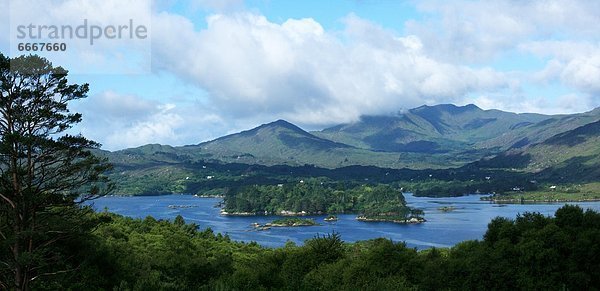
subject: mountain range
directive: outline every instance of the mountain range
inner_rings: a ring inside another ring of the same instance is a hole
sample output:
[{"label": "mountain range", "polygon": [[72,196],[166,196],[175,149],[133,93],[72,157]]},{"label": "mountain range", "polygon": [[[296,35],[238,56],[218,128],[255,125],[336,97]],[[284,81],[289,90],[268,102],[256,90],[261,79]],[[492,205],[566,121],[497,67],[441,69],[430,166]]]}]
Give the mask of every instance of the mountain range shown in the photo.
[{"label": "mountain range", "polygon": [[333,169],[358,165],[397,169],[438,169],[457,168],[472,165],[489,168],[504,168],[542,174],[563,179],[567,176],[572,180],[579,176],[588,180],[600,180],[600,108],[584,113],[564,115],[520,114],[495,110],[483,110],[474,105],[459,106],[444,104],[433,106],[423,106],[392,115],[363,116],[356,122],[341,124],[318,131],[308,132],[284,120],[278,120],[255,128],[194,145],[176,147],[155,144],[112,152],[101,151],[125,176],[137,171],[137,175],[161,175],[168,177],[174,173],[192,173],[190,165],[201,163],[219,163],[224,164],[310,166]]},{"label": "mountain range", "polygon": [[[569,132],[583,126],[600,120],[600,108],[586,113],[566,115],[519,114],[494,110],[483,110],[474,105],[458,106],[445,104],[434,106],[423,106],[390,116],[363,116],[356,122],[334,126],[320,131],[307,132],[288,122],[281,120],[259,126],[253,129],[230,135],[196,145],[184,147],[189,151],[205,154],[217,160],[264,164],[288,164],[295,165],[312,164],[324,167],[333,168],[351,165],[370,165],[394,168],[444,168],[453,167],[516,149],[541,148],[539,144],[549,139],[567,138]],[[599,133],[591,130],[591,136]]]}]

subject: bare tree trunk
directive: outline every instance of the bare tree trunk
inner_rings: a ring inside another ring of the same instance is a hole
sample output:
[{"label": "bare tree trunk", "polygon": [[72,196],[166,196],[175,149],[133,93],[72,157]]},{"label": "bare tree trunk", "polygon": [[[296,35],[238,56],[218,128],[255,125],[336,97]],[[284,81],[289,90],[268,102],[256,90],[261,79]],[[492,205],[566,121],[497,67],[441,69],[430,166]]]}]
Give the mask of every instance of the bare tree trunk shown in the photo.
[{"label": "bare tree trunk", "polygon": [[[21,291],[22,290],[23,280],[23,272],[22,267],[19,261],[20,259],[20,251],[21,253],[19,238],[17,237],[12,248],[13,250],[13,257],[15,262],[15,266],[14,268],[15,272],[14,279],[15,290]],[[20,231],[18,225],[20,223],[15,223],[15,232],[16,234],[20,233]],[[16,217],[16,220],[18,220],[18,217]]]}]

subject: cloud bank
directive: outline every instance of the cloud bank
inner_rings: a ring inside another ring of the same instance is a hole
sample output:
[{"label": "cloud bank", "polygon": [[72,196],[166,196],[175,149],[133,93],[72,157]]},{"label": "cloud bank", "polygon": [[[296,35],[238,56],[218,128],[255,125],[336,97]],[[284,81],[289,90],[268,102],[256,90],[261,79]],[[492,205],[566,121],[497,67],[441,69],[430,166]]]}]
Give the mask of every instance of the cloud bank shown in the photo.
[{"label": "cloud bank", "polygon": [[[387,112],[394,108],[408,108],[426,103],[457,102],[467,93],[497,91],[510,87],[510,80],[502,73],[489,68],[474,68],[439,61],[427,55],[419,38],[413,35],[401,36],[351,14],[344,19],[345,29],[341,32],[329,32],[313,19],[290,19],[280,24],[272,22],[260,15],[248,13],[228,15],[217,14],[207,18],[208,28],[196,32],[190,20],[163,12],[154,19],[154,39],[162,43],[154,47],[154,64],[200,86],[209,92],[216,107],[224,109],[222,115],[244,117],[266,114],[276,114],[302,124],[322,124],[354,121],[362,114],[375,114]],[[175,41],[174,37],[186,39],[185,44]],[[172,31],[179,31],[176,37]]]},{"label": "cloud bank", "polygon": [[[191,144],[282,118],[312,129],[334,124],[354,121],[364,114],[386,114],[426,104],[452,103],[461,104],[474,103],[478,106],[520,112],[567,113],[587,111],[600,104],[600,1],[527,1],[498,0],[494,1],[420,1],[415,3],[418,16],[403,23],[403,33],[378,25],[376,19],[365,19],[349,11],[336,28],[327,28],[313,18],[270,19],[240,0],[217,1],[197,0],[186,3],[186,7],[211,13],[202,21],[194,18],[194,13],[182,15],[172,10],[170,4],[155,5],[152,14],[152,74],[173,76],[176,85],[191,86],[204,93],[199,102],[179,101],[175,93],[151,101],[145,96],[120,92],[108,86],[102,87],[80,106],[86,118],[82,128],[111,149],[140,145],[147,143]],[[77,5],[77,0],[59,1],[70,18],[90,10],[89,5]],[[156,86],[163,91],[168,91],[167,85],[149,84],[131,84],[138,87]],[[136,61],[123,60],[124,65],[136,66]],[[7,0],[0,0],[0,7],[7,7]],[[98,50],[97,60],[102,58],[102,50]]]}]

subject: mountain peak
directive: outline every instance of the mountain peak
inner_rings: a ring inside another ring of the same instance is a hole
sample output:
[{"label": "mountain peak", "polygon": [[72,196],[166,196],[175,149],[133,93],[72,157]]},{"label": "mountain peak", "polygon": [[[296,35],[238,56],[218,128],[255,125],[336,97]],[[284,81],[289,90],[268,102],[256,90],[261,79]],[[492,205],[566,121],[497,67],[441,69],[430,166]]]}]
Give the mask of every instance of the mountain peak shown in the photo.
[{"label": "mountain peak", "polygon": [[256,128],[256,129],[267,128],[284,128],[295,131],[304,132],[306,132],[304,130],[293,124],[287,121],[282,119],[278,119],[278,120],[268,123],[262,125]]},{"label": "mountain peak", "polygon": [[287,121],[282,119],[278,119],[278,120],[268,123],[267,124],[267,125],[271,125],[286,126],[296,126],[291,123]]},{"label": "mountain peak", "polygon": [[464,109],[475,110],[481,110],[481,108],[480,108],[474,104],[468,104],[462,107],[466,108]]}]

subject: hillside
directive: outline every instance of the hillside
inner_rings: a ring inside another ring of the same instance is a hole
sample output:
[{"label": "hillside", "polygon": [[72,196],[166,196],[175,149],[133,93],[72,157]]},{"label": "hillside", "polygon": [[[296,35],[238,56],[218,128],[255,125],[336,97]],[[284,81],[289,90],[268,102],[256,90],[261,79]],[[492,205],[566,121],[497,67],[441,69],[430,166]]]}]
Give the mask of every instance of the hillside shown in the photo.
[{"label": "hillside", "polygon": [[530,159],[527,169],[535,172],[540,171],[545,178],[562,182],[564,180],[581,182],[585,181],[587,182],[600,181],[600,121],[594,122],[554,136],[525,150],[523,154],[527,155]]},{"label": "hillside", "polygon": [[261,158],[273,159],[282,161],[295,159],[299,156],[303,156],[305,153],[324,152],[346,149],[350,148],[350,146],[317,137],[284,120],[279,120],[271,123],[264,124],[253,129],[226,136],[207,142],[199,144],[197,147],[204,151],[219,155],[248,155]]},{"label": "hillside", "polygon": [[539,177],[545,180],[552,180],[558,182],[587,182],[600,181],[600,121],[597,121],[553,136],[540,143],[529,146],[522,149],[513,149],[491,160],[492,164],[521,168],[529,172],[538,173]]},{"label": "hillside", "polygon": [[[271,184],[294,180],[300,168],[304,177],[314,177],[328,169],[351,169],[334,172],[335,179],[372,181],[382,179],[389,182],[400,179],[424,181],[433,176],[433,186],[443,181],[452,184],[460,179],[453,193],[461,192],[468,183],[475,183],[475,190],[487,189],[478,181],[492,174],[497,178],[493,185],[511,184],[513,179],[536,179],[545,183],[600,182],[600,110],[580,114],[556,116],[510,113],[494,110],[482,110],[474,106],[439,105],[419,107],[399,116],[366,116],[356,123],[339,125],[319,132],[309,133],[288,122],[280,120],[262,125],[252,129],[195,145],[177,147],[153,144],[113,152],[97,151],[99,155],[106,157],[116,166],[111,176],[122,193],[169,193],[173,192],[202,193],[213,190],[218,193],[233,185],[252,184]],[[392,176],[362,176],[357,174],[371,169],[366,167],[353,169],[352,166],[373,166]],[[403,169],[426,170],[422,172],[395,172],[390,169]],[[477,146],[486,142],[491,145],[486,148]],[[517,138],[526,141],[515,145]],[[254,170],[259,164],[261,168],[258,174]],[[337,137],[331,141],[326,136]]]},{"label": "hillside", "polygon": [[252,164],[275,165],[279,164],[294,165],[312,164],[323,167],[332,168],[354,165],[369,165],[392,168],[436,168],[456,166],[462,164],[466,161],[460,161],[448,155],[442,155],[435,157],[420,153],[404,152],[406,153],[378,152],[369,150],[315,136],[284,120],[280,120],[270,123],[264,124],[253,129],[230,135],[196,145],[179,148],[179,152],[185,152],[192,156],[202,154],[211,159],[226,162],[235,162]]},{"label": "hillside", "polygon": [[458,106],[445,104],[433,106],[423,106],[392,116],[363,116],[358,122],[339,125],[310,133],[284,120],[264,124],[255,128],[199,144],[181,147],[150,145],[118,151],[111,154],[114,161],[125,164],[176,163],[203,160],[271,165],[281,164],[294,165],[312,164],[332,168],[354,165],[371,165],[394,168],[441,168],[456,167],[486,157],[493,156],[506,150],[525,148],[534,144],[538,144],[551,137],[590,123],[600,120],[600,109],[580,114],[551,116],[536,114],[519,114],[494,110],[483,110],[474,105]]},{"label": "hillside", "polygon": [[[103,154],[110,156],[112,161],[125,167],[188,163],[200,161],[270,165],[283,165],[301,166],[307,164],[328,168],[336,168],[354,165],[366,165],[390,168],[410,168],[414,169],[458,167],[480,159],[492,157],[505,151],[518,152],[553,137],[590,123],[600,120],[600,109],[581,114],[550,116],[535,114],[519,114],[493,110],[483,110],[473,105],[462,106],[446,105],[422,106],[394,116],[363,116],[359,122],[331,127],[318,132],[307,132],[287,121],[281,120],[261,125],[255,128],[194,145],[175,147],[155,144]],[[540,162],[530,167],[545,168],[548,163]],[[541,155],[545,151],[538,147]]]},{"label": "hillside", "polygon": [[[531,125],[551,117],[538,114],[520,114],[505,112],[497,110],[483,110],[474,105],[458,106],[447,104],[432,106],[423,106],[392,116],[363,116],[358,122],[331,127],[318,132],[312,133],[320,137],[349,144],[361,148],[379,151],[400,152],[418,152],[432,154],[452,152],[456,153],[472,151],[475,144],[483,142],[524,126]],[[486,147],[479,147],[484,157]]]},{"label": "hillside", "polygon": [[496,148],[504,150],[518,148],[522,148],[531,145],[540,143],[554,136],[600,120],[600,107],[590,112],[577,114],[552,116],[540,122],[526,125],[505,132],[497,137],[484,141],[478,142],[476,146],[480,148]]}]

